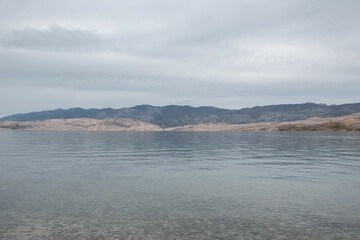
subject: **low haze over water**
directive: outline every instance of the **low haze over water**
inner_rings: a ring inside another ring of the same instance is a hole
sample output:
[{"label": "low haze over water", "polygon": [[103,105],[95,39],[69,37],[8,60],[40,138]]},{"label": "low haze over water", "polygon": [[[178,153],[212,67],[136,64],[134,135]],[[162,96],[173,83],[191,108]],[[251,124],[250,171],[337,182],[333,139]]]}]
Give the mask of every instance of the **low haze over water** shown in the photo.
[{"label": "low haze over water", "polygon": [[247,133],[141,132],[124,133],[112,132],[26,132],[4,131],[0,133],[0,239],[198,239],[360,239],[360,135],[355,133],[323,133],[297,132]]}]

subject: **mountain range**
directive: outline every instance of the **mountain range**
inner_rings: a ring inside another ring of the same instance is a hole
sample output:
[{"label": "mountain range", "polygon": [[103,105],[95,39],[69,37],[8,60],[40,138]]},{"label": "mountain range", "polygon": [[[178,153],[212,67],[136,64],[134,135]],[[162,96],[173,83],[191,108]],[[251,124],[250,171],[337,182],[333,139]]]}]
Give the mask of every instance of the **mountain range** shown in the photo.
[{"label": "mountain range", "polygon": [[111,108],[98,109],[92,108],[93,109],[74,108],[16,114],[0,118],[0,121],[33,121],[55,119],[66,119],[85,118],[102,120],[105,119],[123,118],[132,119],[156,125],[162,128],[167,128],[191,125],[214,123],[238,124],[268,122],[283,122],[303,120],[314,117],[328,118],[339,117],[360,112],[360,103],[356,103],[336,105],[331,105],[311,103],[304,103],[302,104],[286,104],[278,105],[258,106],[250,108],[244,108],[237,110],[233,110],[218,108],[207,106],[198,107],[174,105],[162,106],[140,105],[128,108],[113,109]]}]

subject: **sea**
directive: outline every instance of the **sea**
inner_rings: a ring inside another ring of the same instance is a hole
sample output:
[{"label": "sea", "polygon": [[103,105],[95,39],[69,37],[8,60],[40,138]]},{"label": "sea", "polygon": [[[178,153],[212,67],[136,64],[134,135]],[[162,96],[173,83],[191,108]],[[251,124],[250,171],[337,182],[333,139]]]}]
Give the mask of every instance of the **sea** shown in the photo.
[{"label": "sea", "polygon": [[280,132],[88,132],[0,131],[0,240],[30,239],[75,239],[187,239],[327,239],[360,239],[360,133]]}]

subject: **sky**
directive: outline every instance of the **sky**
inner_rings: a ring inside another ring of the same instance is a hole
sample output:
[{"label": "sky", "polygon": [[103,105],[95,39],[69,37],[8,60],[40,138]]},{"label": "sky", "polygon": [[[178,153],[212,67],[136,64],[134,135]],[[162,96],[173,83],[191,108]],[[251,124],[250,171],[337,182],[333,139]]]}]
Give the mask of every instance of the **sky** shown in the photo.
[{"label": "sky", "polygon": [[163,106],[173,104],[199,106],[213,106],[232,109],[262,105],[311,102],[333,104],[360,102],[360,0],[354,0],[200,0],[144,0],[140,1],[128,0],[51,0],[0,0],[0,116],[24,112],[76,107],[91,108],[120,108],[143,104]]}]

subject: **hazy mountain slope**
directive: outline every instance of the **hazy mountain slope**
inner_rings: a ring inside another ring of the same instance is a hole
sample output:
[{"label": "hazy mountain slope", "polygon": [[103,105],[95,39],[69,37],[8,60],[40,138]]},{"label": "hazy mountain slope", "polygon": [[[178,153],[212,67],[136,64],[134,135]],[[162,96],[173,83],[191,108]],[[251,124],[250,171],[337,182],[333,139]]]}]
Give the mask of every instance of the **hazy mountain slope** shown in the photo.
[{"label": "hazy mountain slope", "polygon": [[360,112],[360,103],[337,105],[329,105],[310,103],[302,104],[287,104],[279,105],[259,106],[237,110],[230,110],[211,107],[198,107],[171,105],[162,107],[146,105],[141,105],[129,108],[113,109],[109,108],[101,109],[84,109],[80,108],[60,109],[50,111],[34,112],[22,114],[17,114],[1,118],[0,121],[28,121],[54,119],[89,118],[99,119],[116,118],[129,118],[151,123],[159,126],[163,128],[206,123],[228,123],[232,124],[264,122],[279,122],[301,120],[307,119],[313,117],[337,117]]}]

